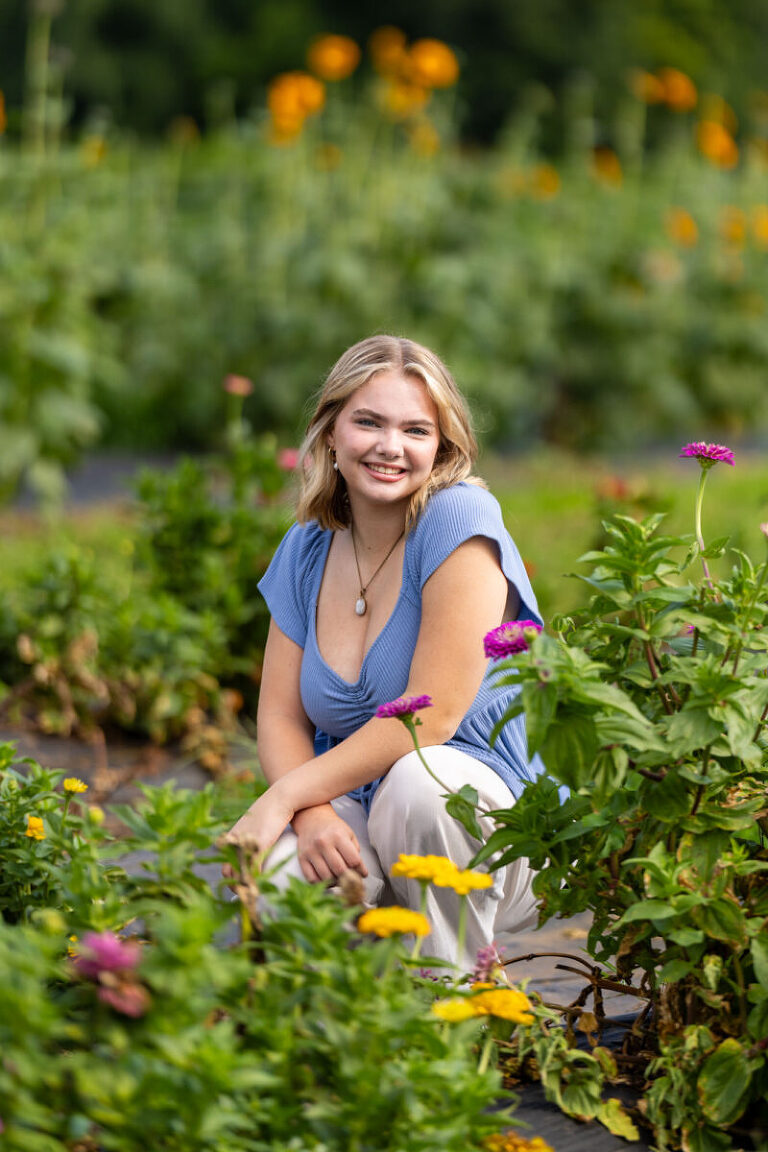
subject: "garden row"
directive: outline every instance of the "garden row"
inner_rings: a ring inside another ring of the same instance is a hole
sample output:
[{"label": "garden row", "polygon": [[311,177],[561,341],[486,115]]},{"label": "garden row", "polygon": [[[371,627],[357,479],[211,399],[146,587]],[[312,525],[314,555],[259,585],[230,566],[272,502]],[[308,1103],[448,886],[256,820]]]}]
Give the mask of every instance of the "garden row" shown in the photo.
[{"label": "garden row", "polygon": [[407,333],[440,351],[474,404],[483,436],[503,449],[545,441],[578,446],[634,445],[690,430],[759,434],[768,426],[764,380],[768,356],[768,208],[765,197],[766,152],[759,122],[739,128],[723,101],[702,105],[678,75],[661,115],[663,144],[647,156],[644,140],[653,76],[615,108],[615,124],[597,124],[586,89],[571,94],[564,154],[556,165],[542,158],[538,139],[548,100],[533,91],[494,150],[465,152],[455,144],[451,89],[416,89],[378,76],[353,91],[290,72],[270,92],[270,106],[205,138],[186,122],[164,146],[142,146],[113,134],[41,152],[0,149],[0,321],[0,480],[7,494],[23,475],[41,492],[56,494],[64,464],[97,440],[137,448],[207,448],[221,441],[225,415],[219,383],[230,372],[250,378],[256,385],[245,409],[254,426],[295,442],[302,408],[341,349],[381,329]]}]

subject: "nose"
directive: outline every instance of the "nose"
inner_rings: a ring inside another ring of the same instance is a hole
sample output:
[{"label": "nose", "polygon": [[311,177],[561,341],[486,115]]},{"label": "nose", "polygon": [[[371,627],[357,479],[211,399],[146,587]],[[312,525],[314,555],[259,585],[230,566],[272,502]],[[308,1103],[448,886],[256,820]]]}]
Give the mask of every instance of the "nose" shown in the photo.
[{"label": "nose", "polygon": [[381,429],[377,445],[377,450],[383,455],[389,458],[396,458],[402,454],[402,447],[400,433],[397,428],[392,427]]}]

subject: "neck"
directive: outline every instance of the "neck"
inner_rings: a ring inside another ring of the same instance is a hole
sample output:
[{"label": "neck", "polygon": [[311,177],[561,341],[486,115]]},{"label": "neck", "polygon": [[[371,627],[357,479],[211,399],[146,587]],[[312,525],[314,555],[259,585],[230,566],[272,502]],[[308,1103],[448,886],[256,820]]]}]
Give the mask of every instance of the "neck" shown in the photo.
[{"label": "neck", "polygon": [[370,553],[380,552],[391,546],[405,530],[405,507],[395,506],[351,508],[351,523],[354,527],[355,538],[360,549]]}]

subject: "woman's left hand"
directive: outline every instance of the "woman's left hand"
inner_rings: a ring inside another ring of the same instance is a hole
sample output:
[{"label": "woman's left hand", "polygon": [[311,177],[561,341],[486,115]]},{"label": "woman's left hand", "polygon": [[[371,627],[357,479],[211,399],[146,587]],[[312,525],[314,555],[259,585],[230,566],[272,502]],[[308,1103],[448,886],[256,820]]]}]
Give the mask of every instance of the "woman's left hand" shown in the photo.
[{"label": "woman's left hand", "polygon": [[277,781],[263,795],[256,800],[225,836],[227,843],[241,843],[246,839],[257,844],[259,853],[266,853],[271,849],[293,818],[295,811]]}]

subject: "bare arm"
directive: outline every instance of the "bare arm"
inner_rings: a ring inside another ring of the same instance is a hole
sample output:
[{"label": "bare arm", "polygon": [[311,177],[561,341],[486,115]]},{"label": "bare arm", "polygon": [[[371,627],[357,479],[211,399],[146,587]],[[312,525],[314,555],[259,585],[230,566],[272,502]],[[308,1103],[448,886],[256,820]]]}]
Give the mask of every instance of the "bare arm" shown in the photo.
[{"label": "bare arm", "polygon": [[[507,582],[499,566],[495,545],[483,537],[473,537],[453,552],[426,582],[422,595],[422,619],[406,693],[431,695],[435,706],[423,713],[420,743],[425,746],[442,744],[453,735],[479,689],[486,665],[482,642],[483,635],[502,621],[507,597]],[[340,744],[322,755],[288,767],[283,771],[276,768],[277,754],[267,736],[264,748],[270,766],[264,768],[273,784],[266,794],[257,800],[234,829],[254,836],[264,849],[270,847],[297,811],[320,805],[386,773],[394,762],[413,748],[410,736],[401,724],[373,718]],[[300,754],[301,744],[292,738],[290,757]]]}]

